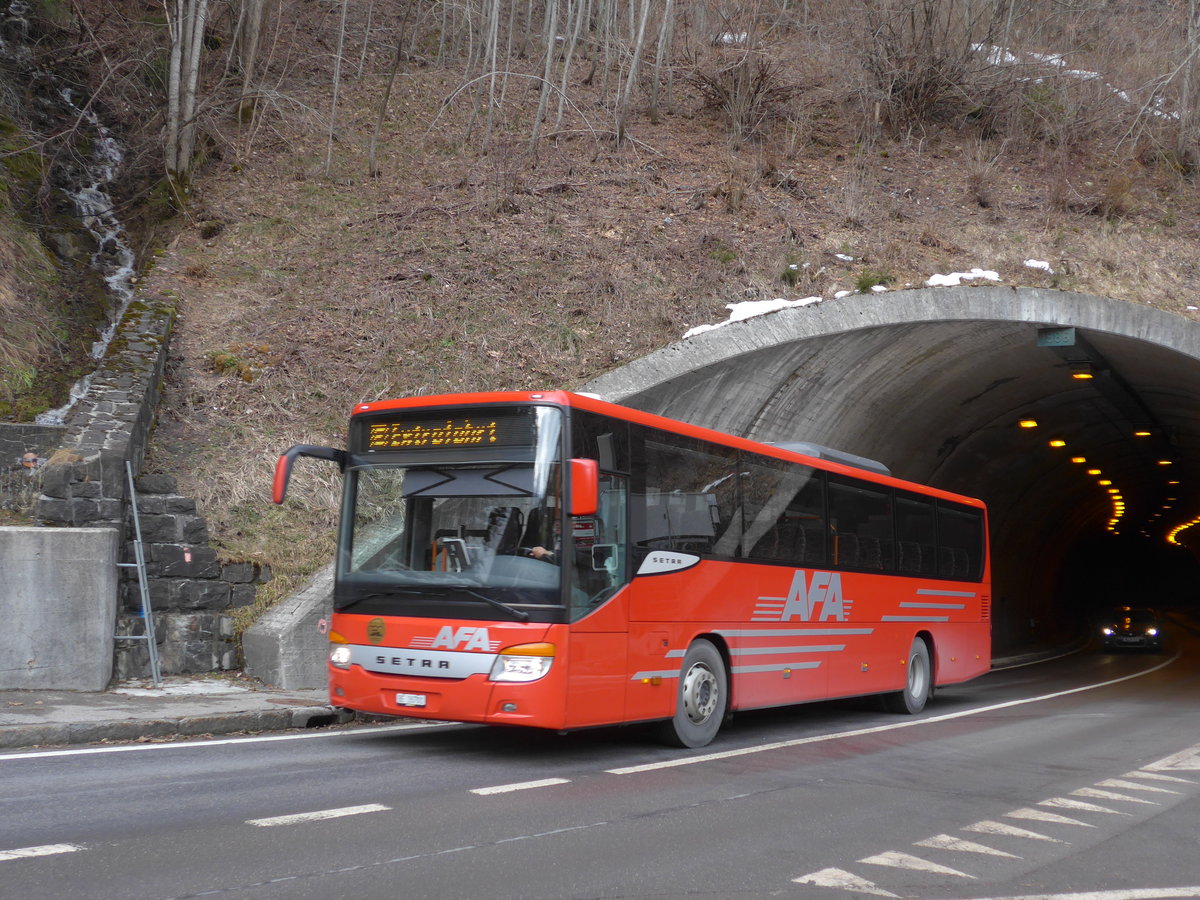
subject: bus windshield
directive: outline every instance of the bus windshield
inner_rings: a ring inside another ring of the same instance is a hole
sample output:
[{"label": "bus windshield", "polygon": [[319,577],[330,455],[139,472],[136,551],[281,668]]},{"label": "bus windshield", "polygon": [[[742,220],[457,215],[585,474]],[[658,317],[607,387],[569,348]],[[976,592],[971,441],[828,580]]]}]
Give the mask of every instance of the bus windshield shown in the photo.
[{"label": "bus windshield", "polygon": [[476,617],[480,601],[495,607],[502,618],[506,607],[518,608],[513,618],[524,618],[519,607],[562,605],[561,542],[561,466],[558,460],[558,414],[545,409],[539,437],[527,453],[505,454],[525,458],[519,461],[488,461],[469,456],[461,462],[405,465],[391,462],[404,454],[389,454],[389,459],[349,469],[347,529],[343,537],[338,608],[371,598],[371,612],[384,612],[379,600],[393,597],[399,607],[409,607],[416,597],[423,604],[474,602]]}]

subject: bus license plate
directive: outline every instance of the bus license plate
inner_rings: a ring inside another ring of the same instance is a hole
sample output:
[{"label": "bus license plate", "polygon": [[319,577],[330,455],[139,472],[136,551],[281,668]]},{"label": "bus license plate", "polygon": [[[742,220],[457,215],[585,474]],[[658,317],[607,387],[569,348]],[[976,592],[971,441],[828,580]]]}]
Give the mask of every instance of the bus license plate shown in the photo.
[{"label": "bus license plate", "polygon": [[413,707],[425,707],[427,699],[425,695],[420,694],[402,693],[397,693],[395,701],[398,706]]}]

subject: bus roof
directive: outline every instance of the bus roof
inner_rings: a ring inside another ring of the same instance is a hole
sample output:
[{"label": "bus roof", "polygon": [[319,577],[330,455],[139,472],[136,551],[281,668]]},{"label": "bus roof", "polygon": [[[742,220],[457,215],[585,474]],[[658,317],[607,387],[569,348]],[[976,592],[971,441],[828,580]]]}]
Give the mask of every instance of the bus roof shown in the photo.
[{"label": "bus roof", "polygon": [[353,408],[352,417],[395,410],[445,406],[473,406],[530,402],[582,409],[704,440],[781,459],[798,462],[828,471],[863,478],[878,483],[955,501],[982,508],[986,505],[978,499],[893,476],[884,464],[864,457],[806,442],[759,442],[606,401],[594,395],[564,391],[495,391],[486,392],[428,395],[381,400],[358,404]]}]

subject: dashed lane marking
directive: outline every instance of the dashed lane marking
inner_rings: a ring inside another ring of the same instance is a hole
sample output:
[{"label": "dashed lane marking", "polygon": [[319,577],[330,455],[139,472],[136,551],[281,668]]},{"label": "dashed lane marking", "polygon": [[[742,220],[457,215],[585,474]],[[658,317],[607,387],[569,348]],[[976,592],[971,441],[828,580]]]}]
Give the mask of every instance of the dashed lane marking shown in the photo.
[{"label": "dashed lane marking", "polygon": [[1094,799],[1113,800],[1150,805],[1161,805],[1154,801],[1106,790],[1102,790],[1088,787],[1071,791],[1072,796],[1088,797]]},{"label": "dashed lane marking", "polygon": [[828,868],[820,871],[792,879],[796,883],[813,885],[819,887],[827,887],[836,888],[883,897],[896,898],[900,896],[880,888],[873,883],[849,872],[835,868]]},{"label": "dashed lane marking", "polygon": [[539,780],[495,786],[471,789],[471,793],[479,795],[490,795],[570,783],[570,779],[560,778],[548,778]]},{"label": "dashed lane marking", "polygon": [[1047,842],[1062,843],[1069,843],[1057,838],[1045,835],[1029,830],[990,820],[985,820],[965,827],[962,830],[976,833],[1016,837]]},{"label": "dashed lane marking", "polygon": [[858,860],[860,863],[926,872],[934,874],[950,875],[974,880],[977,877],[909,854],[896,851],[887,852]]},{"label": "dashed lane marking", "polygon": [[262,827],[267,827],[296,824],[375,812],[390,811],[390,807],[380,804],[361,805],[265,818],[247,820],[246,824]]},{"label": "dashed lane marking", "polygon": [[1025,820],[1040,821],[1050,823],[1072,825],[1086,827],[1096,827],[1093,825],[1079,820],[1042,810],[1026,807],[1015,810],[1002,814],[1006,817]]},{"label": "dashed lane marking", "polygon": [[983,854],[1018,859],[1023,858],[1014,854],[987,846],[979,843],[962,839],[946,834],[942,834],[920,841],[916,842],[915,846],[951,851]]},{"label": "dashed lane marking", "polygon": [[31,858],[75,852],[85,849],[82,845],[62,843],[21,848],[5,851],[0,851],[0,861]]},{"label": "dashed lane marking", "polygon": [[1141,784],[1122,779],[1117,778],[1115,779],[1107,779],[1096,783],[1099,788],[1108,788],[1178,795],[1182,792],[1176,790],[1149,785]]}]

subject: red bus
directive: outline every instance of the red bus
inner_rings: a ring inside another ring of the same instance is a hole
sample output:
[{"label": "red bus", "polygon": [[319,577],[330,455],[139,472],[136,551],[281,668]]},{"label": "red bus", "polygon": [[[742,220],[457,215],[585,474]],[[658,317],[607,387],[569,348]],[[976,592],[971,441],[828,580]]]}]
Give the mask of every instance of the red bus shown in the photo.
[{"label": "red bus", "polygon": [[875,693],[897,712],[919,713],[937,685],[964,682],[990,668],[990,592],[986,510],[980,501],[893,478],[877,463],[811,445],[762,444],[567,392],[504,392],[417,397],[360,404],[352,413],[347,450],[298,444],[282,455],[275,470],[274,500],[282,503],[294,459],[306,455],[336,462],[345,474],[328,663],[331,703],[366,713],[562,730],[658,720],[668,740],[686,747],[706,746],[732,711]]}]

